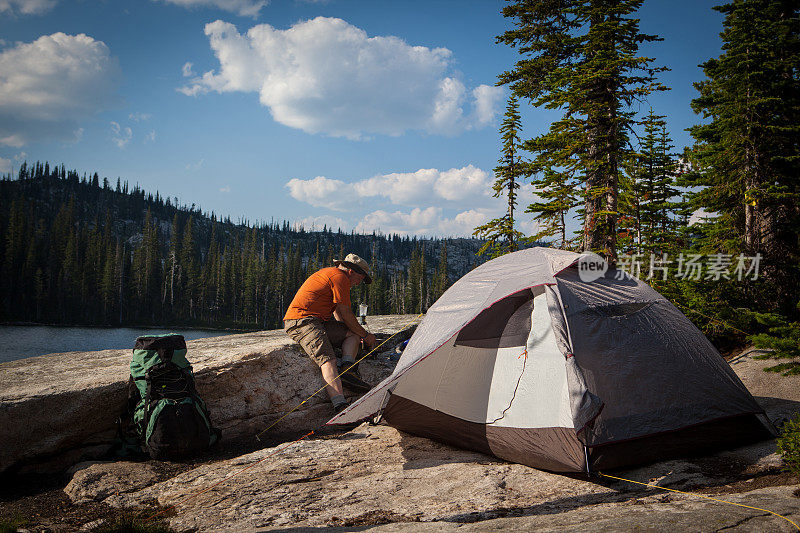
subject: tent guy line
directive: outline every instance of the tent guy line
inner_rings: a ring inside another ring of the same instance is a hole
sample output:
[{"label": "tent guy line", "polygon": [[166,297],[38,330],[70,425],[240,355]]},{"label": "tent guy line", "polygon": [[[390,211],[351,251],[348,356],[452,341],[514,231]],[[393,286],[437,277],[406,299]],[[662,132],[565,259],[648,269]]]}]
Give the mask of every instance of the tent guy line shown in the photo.
[{"label": "tent guy line", "polygon": [[[210,486],[202,490],[177,500],[157,513],[147,518],[146,521],[148,522],[163,514],[171,510],[177,510],[177,506],[182,503],[185,503],[203,494],[208,492],[214,488],[256,466],[266,460],[289,448],[291,446],[301,441],[314,434],[316,432],[312,431],[299,438],[280,447],[272,453]],[[652,488],[659,489],[701,498],[717,502],[754,510],[764,511],[787,521],[800,531],[800,526],[788,518],[780,514],[767,509],[749,506],[687,491],[683,491],[627,479],[598,472],[596,475],[608,478],[640,485]]]},{"label": "tent guy line", "polygon": [[706,499],[717,502],[754,510],[764,511],[787,521],[800,531],[800,526],[788,518],[782,515],[767,509],[749,506],[737,503],[719,499],[695,493],[645,483],[605,474],[601,472],[597,472],[599,476],[654,488],[697,497]]},{"label": "tent guy line", "polygon": [[[146,521],[150,521],[167,512],[171,509],[175,509],[178,504],[187,502],[209,491],[223,483],[241,474],[291,446],[315,434],[316,429],[293,441],[285,444],[263,458],[202,490],[179,499],[157,513],[147,518]],[[386,339],[356,361],[349,367],[341,372],[344,373],[377,350],[398,334],[417,322],[423,317],[424,313],[420,313],[404,327]],[[323,387],[313,393],[265,429],[256,435],[256,439],[260,441],[260,436],[297,409],[325,388]]]}]

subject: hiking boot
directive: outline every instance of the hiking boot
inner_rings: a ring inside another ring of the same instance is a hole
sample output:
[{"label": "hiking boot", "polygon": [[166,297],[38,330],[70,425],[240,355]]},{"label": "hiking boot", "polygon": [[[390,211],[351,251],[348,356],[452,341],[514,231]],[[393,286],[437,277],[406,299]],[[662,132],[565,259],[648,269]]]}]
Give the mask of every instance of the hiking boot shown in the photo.
[{"label": "hiking boot", "polygon": [[351,402],[347,401],[333,407],[334,413],[335,414],[337,414],[349,407],[350,403]]},{"label": "hiking boot", "polygon": [[[332,435],[339,434],[350,431],[361,424],[360,420],[355,422],[345,423],[344,424],[337,422],[324,426],[318,433],[322,435]],[[350,406],[352,402],[348,401],[347,403],[341,404],[334,408],[334,416],[340,413]]]},{"label": "hiking boot", "polygon": [[358,371],[358,365],[351,363],[343,363],[341,367],[339,367],[340,375],[340,379],[344,387],[346,387],[353,392],[364,393],[369,391],[372,387],[369,383],[365,382],[361,377]]}]

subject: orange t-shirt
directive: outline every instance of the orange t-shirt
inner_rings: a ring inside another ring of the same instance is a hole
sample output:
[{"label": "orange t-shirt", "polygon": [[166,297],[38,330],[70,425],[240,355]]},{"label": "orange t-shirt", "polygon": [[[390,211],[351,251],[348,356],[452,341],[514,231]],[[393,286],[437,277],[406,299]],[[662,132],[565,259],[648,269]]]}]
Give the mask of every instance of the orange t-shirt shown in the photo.
[{"label": "orange t-shirt", "polygon": [[302,284],[291,303],[283,320],[298,319],[313,316],[326,320],[330,319],[337,304],[342,303],[351,306],[350,293],[351,283],[345,272],[336,267],[328,267],[320,270],[313,274]]}]

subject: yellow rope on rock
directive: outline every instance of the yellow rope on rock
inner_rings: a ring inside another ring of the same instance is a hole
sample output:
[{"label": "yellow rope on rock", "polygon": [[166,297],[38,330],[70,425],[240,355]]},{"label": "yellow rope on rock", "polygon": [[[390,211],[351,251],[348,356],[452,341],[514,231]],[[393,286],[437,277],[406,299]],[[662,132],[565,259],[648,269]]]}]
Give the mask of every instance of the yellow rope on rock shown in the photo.
[{"label": "yellow rope on rock", "polygon": [[[348,371],[361,361],[377,350],[391,339],[419,320],[419,319],[425,315],[422,312],[399,331],[395,333],[376,346],[362,357],[355,361],[348,367],[338,374],[335,379],[338,379],[340,376]],[[298,409],[304,404],[311,399],[328,386],[328,383],[317,390],[292,409],[271,424],[265,429],[256,435],[256,439],[260,441],[260,437],[269,430],[292,413]]]},{"label": "yellow rope on rock", "polygon": [[683,491],[646,483],[631,480],[619,477],[609,475],[598,472],[597,474],[604,477],[636,484],[642,485],[653,488],[699,497],[718,502],[755,510],[763,511],[784,519],[800,531],[800,527],[794,522],[784,516],[767,509],[759,508],[728,501],[707,496],[700,494]]}]

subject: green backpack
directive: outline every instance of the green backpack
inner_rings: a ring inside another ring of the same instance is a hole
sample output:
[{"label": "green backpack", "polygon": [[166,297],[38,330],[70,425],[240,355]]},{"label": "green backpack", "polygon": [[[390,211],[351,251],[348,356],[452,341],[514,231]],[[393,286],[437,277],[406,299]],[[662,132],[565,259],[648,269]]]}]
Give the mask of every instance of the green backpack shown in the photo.
[{"label": "green backpack", "polygon": [[221,432],[213,427],[205,404],[197,393],[191,366],[186,357],[186,344],[183,335],[169,334],[165,335],[145,336],[137,338],[130,366],[129,397],[123,418],[127,418],[129,427],[133,430],[142,449],[155,459],[177,459],[203,453],[220,439]]}]

